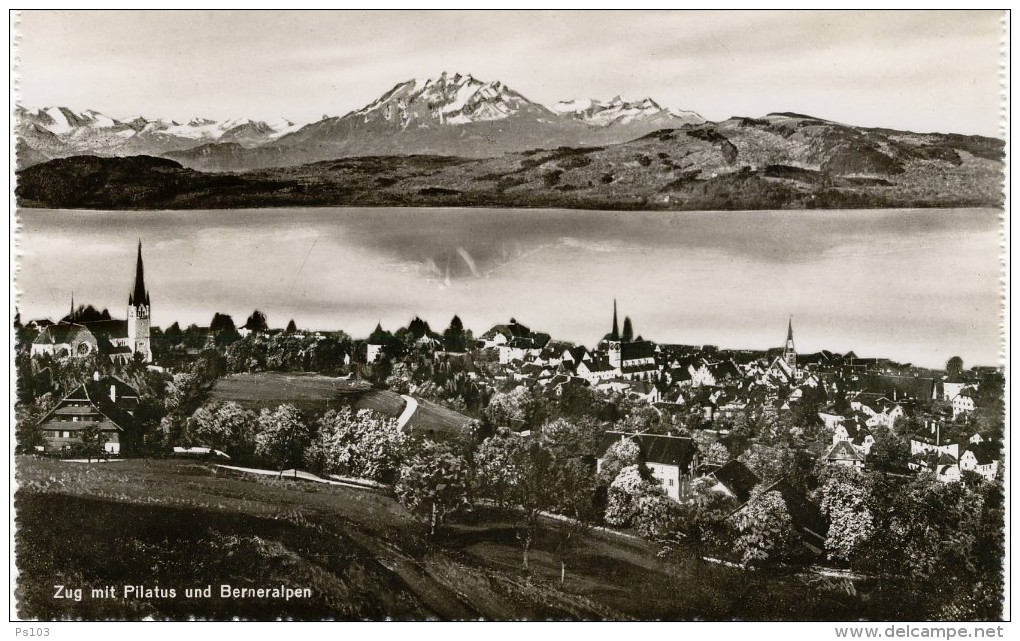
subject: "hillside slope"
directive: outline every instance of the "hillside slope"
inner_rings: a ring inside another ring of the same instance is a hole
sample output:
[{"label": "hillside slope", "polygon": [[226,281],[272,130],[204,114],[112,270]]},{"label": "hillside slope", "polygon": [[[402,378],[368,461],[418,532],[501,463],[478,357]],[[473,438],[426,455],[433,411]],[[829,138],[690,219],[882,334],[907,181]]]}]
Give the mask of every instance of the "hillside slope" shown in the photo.
[{"label": "hillside slope", "polygon": [[190,170],[166,159],[76,157],[46,162],[18,172],[17,194],[22,207],[141,209],[283,206],[462,206],[704,210],[715,209],[1002,206],[1003,142],[996,139],[948,134],[926,134],[851,127],[798,114],[772,114],[762,119],[740,118],[657,131],[630,142],[608,146],[524,151],[494,158],[470,159],[441,156],[387,156],[348,158],[293,167],[228,174],[211,174]]},{"label": "hillside slope", "polygon": [[[424,525],[414,521],[393,499],[375,492],[335,486],[311,485],[285,479],[241,477],[208,465],[185,461],[139,460],[89,465],[18,456],[16,466],[19,489],[15,497],[17,585],[14,592],[19,617],[52,620],[155,619],[159,620],[214,619],[378,620],[382,619],[597,620],[659,619],[855,620],[863,616],[901,618],[908,613],[889,610],[891,597],[862,584],[852,597],[839,585],[793,576],[770,580],[766,590],[738,569],[690,562],[664,563],[646,543],[608,535],[586,535],[569,556],[565,583],[560,584],[560,562],[551,525],[547,525],[531,551],[531,578],[522,577],[520,549],[513,530],[499,514],[479,510],[455,520],[437,540],[427,541]],[[238,588],[309,588],[305,598],[219,598],[223,583]],[[91,596],[91,587],[134,585],[153,590],[150,596],[99,598]],[[52,598],[54,583],[83,589],[82,600]],[[184,588],[213,586],[213,597],[186,597]],[[175,589],[176,597],[161,596],[154,589]]]}]

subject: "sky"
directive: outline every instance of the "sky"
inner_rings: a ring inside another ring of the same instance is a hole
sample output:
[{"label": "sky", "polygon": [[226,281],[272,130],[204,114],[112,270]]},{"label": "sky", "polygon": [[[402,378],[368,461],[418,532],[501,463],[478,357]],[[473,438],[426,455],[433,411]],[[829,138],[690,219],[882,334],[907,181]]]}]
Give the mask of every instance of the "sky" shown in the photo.
[{"label": "sky", "polygon": [[96,109],[113,117],[146,116],[178,119],[247,117],[272,121],[285,117],[302,124],[360,108],[404,80],[457,72],[486,81],[500,80],[530,99],[547,105],[576,98],[651,97],[666,106],[693,110],[711,120],[789,110],[856,125],[1001,136],[1000,119],[1000,12],[872,11],[831,12],[577,11],[540,12],[388,11],[360,12],[158,11],[24,11],[19,18],[17,45],[20,104],[34,108],[52,106]]}]

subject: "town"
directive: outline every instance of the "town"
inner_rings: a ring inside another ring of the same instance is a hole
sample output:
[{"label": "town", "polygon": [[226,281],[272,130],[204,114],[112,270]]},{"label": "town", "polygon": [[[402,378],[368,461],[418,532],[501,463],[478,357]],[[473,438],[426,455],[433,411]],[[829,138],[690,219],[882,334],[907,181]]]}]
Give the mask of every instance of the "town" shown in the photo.
[{"label": "town", "polygon": [[82,460],[195,458],[221,465],[387,488],[409,512],[418,516],[431,535],[478,505],[493,505],[513,515],[524,573],[547,516],[563,519],[582,533],[599,527],[652,542],[663,555],[684,555],[742,567],[758,576],[821,565],[852,576],[890,575],[913,586],[938,582],[940,590],[920,596],[927,618],[998,618],[1002,588],[1004,374],[1001,367],[966,367],[959,357],[949,357],[943,370],[826,351],[798,353],[793,318],[777,319],[777,346],[758,350],[657,343],[636,333],[640,325],[607,300],[606,333],[590,347],[563,342],[512,317],[476,335],[456,317],[440,332],[418,317],[391,331],[380,326],[360,340],[340,331],[313,331],[290,322],[278,329],[257,309],[239,326],[231,316],[216,311],[207,327],[151,326],[153,300],[145,282],[141,242],[124,321],[85,303],[58,320],[16,318],[17,451],[22,456]]}]

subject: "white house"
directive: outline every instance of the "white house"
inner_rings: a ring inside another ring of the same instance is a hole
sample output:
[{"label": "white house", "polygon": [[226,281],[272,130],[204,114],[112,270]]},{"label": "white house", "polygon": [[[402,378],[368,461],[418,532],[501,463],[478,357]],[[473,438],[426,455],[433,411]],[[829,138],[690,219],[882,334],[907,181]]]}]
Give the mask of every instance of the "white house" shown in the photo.
[{"label": "white house", "polygon": [[865,464],[864,457],[850,442],[843,440],[832,445],[829,450],[824,456],[826,463],[846,466],[856,468],[863,468]]},{"label": "white house", "polygon": [[[600,449],[603,453],[617,441],[629,439],[635,441],[640,449],[643,460],[655,479],[660,482],[670,498],[678,502],[687,493],[687,489],[700,462],[698,449],[692,438],[645,434],[632,434],[611,431],[604,434]],[[601,469],[603,459],[601,455],[597,460],[597,470]]]},{"label": "white house", "polygon": [[954,419],[960,415],[972,413],[976,407],[975,397],[976,395],[976,390],[970,387],[968,387],[959,392],[952,400],[953,416]]},{"label": "white house", "polygon": [[993,482],[998,471],[998,453],[995,445],[986,441],[978,443],[971,443],[959,458],[959,466],[961,471],[973,471]]},{"label": "white house", "polygon": [[963,382],[943,382],[943,400],[950,401],[954,400],[957,395],[965,388],[967,387],[967,383]]}]

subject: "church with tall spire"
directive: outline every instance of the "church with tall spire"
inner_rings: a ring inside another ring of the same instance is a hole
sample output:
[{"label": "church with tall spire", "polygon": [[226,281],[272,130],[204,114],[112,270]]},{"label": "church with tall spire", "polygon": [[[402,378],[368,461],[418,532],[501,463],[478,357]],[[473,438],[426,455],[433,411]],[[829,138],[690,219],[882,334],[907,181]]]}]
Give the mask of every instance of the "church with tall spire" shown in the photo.
[{"label": "church with tall spire", "polygon": [[90,306],[75,307],[73,294],[70,314],[60,322],[46,327],[38,334],[31,346],[32,356],[47,355],[61,357],[82,358],[95,355],[102,355],[118,362],[126,362],[139,355],[144,362],[153,362],[150,338],[151,308],[150,294],[145,287],[141,240],[138,241],[135,276],[133,289],[129,293],[126,320],[111,319],[106,309],[100,314]]},{"label": "church with tall spire", "polygon": [[127,328],[128,344],[133,354],[140,354],[145,362],[152,362],[150,339],[150,329],[151,307],[149,295],[144,283],[144,270],[141,239],[139,240],[138,247],[135,279],[133,291],[129,296],[127,312]]},{"label": "church with tall spire", "polygon": [[597,352],[598,359],[595,365],[601,365],[601,378],[615,377],[633,380],[650,380],[657,371],[656,358],[658,347],[639,336],[635,338],[632,321],[629,316],[625,316],[621,332],[618,316],[617,302],[614,298],[612,327],[611,331],[605,335],[598,345]]},{"label": "church with tall spire", "polygon": [[783,359],[795,376],[797,372],[797,356],[794,344],[792,324],[792,317],[790,317],[788,325],[788,333],[785,345],[783,351]]}]

